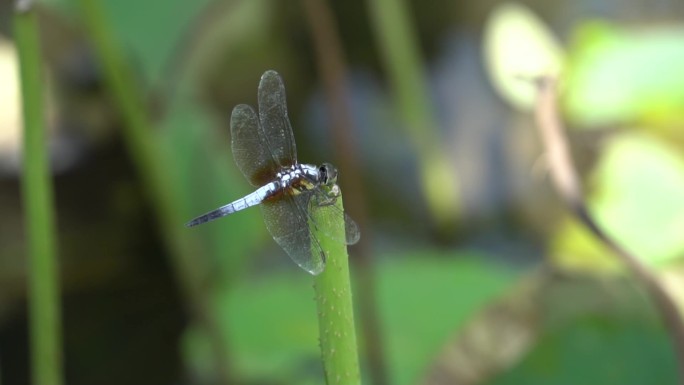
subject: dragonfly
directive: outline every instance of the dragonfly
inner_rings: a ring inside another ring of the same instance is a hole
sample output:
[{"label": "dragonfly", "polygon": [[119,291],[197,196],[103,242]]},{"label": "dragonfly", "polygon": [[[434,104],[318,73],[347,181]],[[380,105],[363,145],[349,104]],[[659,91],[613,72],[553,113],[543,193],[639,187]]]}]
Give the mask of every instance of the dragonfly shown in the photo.
[{"label": "dragonfly", "polygon": [[[232,152],[235,162],[248,181],[257,188],[252,193],[189,221],[185,226],[193,227],[260,204],[266,227],[276,242],[296,264],[314,276],[324,271],[327,254],[316,234],[321,234],[336,241],[351,245],[357,243],[361,235],[357,224],[335,204],[341,190],[337,184],[338,170],[327,162],[319,166],[298,163],[295,141],[287,110],[285,88],[280,75],[275,71],[269,70],[262,75],[258,88],[258,114],[250,105],[240,104],[233,109],[230,122]],[[335,231],[343,222],[345,231]]]}]

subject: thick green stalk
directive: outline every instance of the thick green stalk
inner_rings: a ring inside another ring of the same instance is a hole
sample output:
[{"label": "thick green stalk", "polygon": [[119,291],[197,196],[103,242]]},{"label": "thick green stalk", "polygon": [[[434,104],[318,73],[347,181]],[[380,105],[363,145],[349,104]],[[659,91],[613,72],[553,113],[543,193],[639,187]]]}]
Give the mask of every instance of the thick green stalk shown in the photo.
[{"label": "thick green stalk", "polygon": [[[321,353],[326,377],[326,385],[355,385],[360,384],[360,376],[354,319],[347,249],[343,243],[334,240],[325,234],[320,233],[317,227],[311,226],[312,231],[318,238],[327,257],[325,270],[315,278],[314,286],[318,308],[319,329]],[[345,230],[344,223],[332,223],[328,230],[334,238],[344,239]],[[335,204],[342,210],[341,196]],[[325,218],[315,218],[320,223],[325,223]]]},{"label": "thick green stalk", "polygon": [[438,125],[429,93],[425,81],[425,75],[418,47],[417,34],[413,31],[406,5],[404,0],[367,0],[372,22],[394,92],[397,109],[401,113],[420,163],[423,191],[432,215],[440,224],[449,224],[454,222],[459,209],[457,183],[445,152],[438,131]]},{"label": "thick green stalk", "polygon": [[28,244],[29,276],[29,298],[32,383],[38,385],[58,385],[63,383],[60,308],[59,272],[56,258],[57,252],[55,228],[54,201],[47,154],[43,99],[43,76],[38,27],[35,13],[25,1],[21,8],[17,7],[14,19],[14,37],[18,51],[24,126],[23,151],[23,195],[26,218],[26,231]]}]

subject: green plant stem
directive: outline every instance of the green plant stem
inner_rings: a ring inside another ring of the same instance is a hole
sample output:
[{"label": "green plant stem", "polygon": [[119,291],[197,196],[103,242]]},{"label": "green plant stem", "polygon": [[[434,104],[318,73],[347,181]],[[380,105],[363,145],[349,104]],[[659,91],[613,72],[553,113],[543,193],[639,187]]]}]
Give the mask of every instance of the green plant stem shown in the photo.
[{"label": "green plant stem", "polygon": [[364,231],[363,236],[354,248],[354,258],[351,263],[355,278],[355,289],[365,294],[357,299],[356,308],[358,312],[361,337],[363,341],[361,355],[365,360],[369,380],[375,385],[387,385],[389,381],[386,365],[386,357],[381,329],[376,290],[376,270],[371,257],[372,233],[366,225],[369,222],[364,191],[363,180],[360,170],[359,146],[352,133],[359,132],[355,127],[346,76],[348,72],[344,53],[338,31],[338,24],[328,0],[302,0],[316,57],[316,62],[326,95],[327,109],[330,117],[328,127],[335,144],[335,161],[342,173],[339,180],[345,185],[345,195],[349,198],[347,208]]},{"label": "green plant stem", "polygon": [[58,385],[63,383],[62,362],[59,274],[56,258],[57,252],[55,229],[54,200],[47,156],[46,137],[46,130],[44,118],[42,67],[38,27],[35,12],[29,8],[15,12],[14,23],[14,36],[18,52],[24,125],[23,162],[23,195],[26,217],[29,269],[29,297],[32,382],[37,385]]},{"label": "green plant stem", "polygon": [[146,108],[146,103],[125,61],[107,20],[100,1],[96,0],[79,0],[80,8],[97,56],[103,70],[106,84],[125,121],[123,128],[123,136],[128,150],[143,180],[150,201],[154,203],[158,223],[162,230],[162,235],[172,257],[175,272],[189,309],[211,337],[213,353],[216,360],[216,368],[223,383],[233,383],[230,374],[227,350],[224,337],[205,289],[208,271],[203,260],[196,255],[202,255],[201,248],[196,239],[190,236],[183,224],[187,218],[183,218],[179,210],[183,206],[178,192],[174,189],[173,176],[165,165],[165,154],[159,144],[161,140],[155,133]]},{"label": "green plant stem", "polygon": [[394,92],[397,109],[403,117],[410,138],[418,155],[422,181],[421,185],[432,216],[441,225],[453,224],[457,218],[459,208],[457,182],[438,133],[438,125],[430,96],[425,81],[425,75],[418,48],[417,35],[413,30],[405,0],[367,0],[372,22]]},{"label": "green plant stem", "polygon": [[[327,385],[353,385],[360,384],[360,376],[354,319],[348,257],[346,245],[319,232],[317,227],[311,225],[311,230],[316,234],[327,257],[325,270],[315,278],[314,286],[318,309],[319,330],[321,351]],[[344,223],[334,223],[335,229],[329,229],[336,238],[344,239]],[[342,200],[340,196],[335,204],[342,210]]]}]

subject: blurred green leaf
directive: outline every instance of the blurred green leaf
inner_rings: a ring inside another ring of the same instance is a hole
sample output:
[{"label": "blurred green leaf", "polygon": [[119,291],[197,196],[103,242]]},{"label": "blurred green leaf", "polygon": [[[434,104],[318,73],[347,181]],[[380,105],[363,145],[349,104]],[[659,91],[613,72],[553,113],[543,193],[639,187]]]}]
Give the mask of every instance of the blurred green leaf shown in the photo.
[{"label": "blurred green leaf", "polygon": [[[633,133],[624,133],[614,137],[607,143],[599,163],[591,179],[592,192],[589,198],[590,208],[607,231],[620,243],[650,264],[662,263],[681,256],[684,251],[684,238],[681,234],[684,227],[684,202],[681,198],[684,194],[684,161],[680,154],[663,142],[643,134]],[[553,254],[562,265],[568,267],[587,267],[591,269],[617,266],[612,256],[576,221],[567,221],[561,228],[556,237]]]},{"label": "blurred green leaf", "polygon": [[[114,33],[121,42],[127,55],[134,58],[136,73],[141,73],[146,81],[156,84],[167,73],[166,68],[180,43],[189,32],[194,20],[205,6],[213,0],[184,1],[147,0],[142,2],[133,0],[103,0],[102,5],[108,18],[111,22]],[[40,2],[59,9],[70,15],[76,11],[76,0],[40,0]]]},{"label": "blurred green leaf", "polygon": [[536,96],[536,90],[528,82],[522,81],[521,77],[534,77],[544,75],[557,75],[561,69],[564,58],[563,49],[555,36],[544,23],[527,7],[518,3],[502,3],[493,10],[485,25],[484,54],[489,76],[495,88],[504,99],[516,107],[525,110],[530,110],[534,103]]},{"label": "blurred green leaf", "polygon": [[477,311],[511,285],[517,276],[510,271],[486,262],[475,254],[459,254],[447,255],[430,252],[422,254],[409,255],[404,259],[394,258],[378,269],[378,303],[381,304],[382,324],[385,335],[390,373],[395,384],[413,384],[423,375],[429,364],[440,351],[448,338]]},{"label": "blurred green leaf", "polygon": [[[516,274],[484,261],[475,254],[446,255],[427,251],[419,254],[394,256],[378,266],[379,280],[379,303],[383,304],[381,309],[383,329],[388,346],[390,366],[396,384],[415,383],[433,357],[441,348],[446,338],[453,333],[455,326],[463,324],[471,315],[491,299],[499,295],[513,280]],[[323,377],[318,340],[318,332],[314,294],[310,278],[293,266],[288,273],[276,272],[265,274],[254,280],[246,280],[224,293],[224,298],[219,301],[223,305],[225,324],[229,329],[229,337],[236,369],[244,378],[258,382],[276,381],[289,384],[320,383]],[[186,345],[195,357],[202,356],[201,337]],[[287,258],[284,254],[272,257]],[[357,297],[365,293],[353,293]]]},{"label": "blurred green leaf", "polygon": [[624,385],[677,384],[677,379],[667,334],[662,330],[621,319],[588,316],[580,320],[545,336],[543,340],[515,369],[492,382],[491,385],[518,384],[532,385],[537,384],[574,385],[580,383],[586,385],[620,384]]},{"label": "blurred green leaf", "polygon": [[583,384],[589,385],[618,384],[628,385],[677,384],[676,362],[669,336],[644,295],[633,281],[624,278],[608,279],[552,274],[541,280],[534,290],[524,293],[535,305],[529,309],[535,313],[527,316],[536,330],[536,344],[510,369],[498,374],[488,385],[518,384],[554,384],[558,385]]},{"label": "blurred green leaf", "polygon": [[[280,271],[267,272],[252,279],[244,280],[225,290],[217,297],[216,306],[220,309],[232,355],[230,364],[236,371],[239,377],[255,383],[288,383],[292,384],[321,383],[324,379],[320,357],[316,309],[311,277],[293,264],[289,264],[291,268],[287,273]],[[188,336],[186,347],[191,348],[185,352],[189,362],[203,363],[210,353],[206,347],[206,337],[196,334]],[[276,252],[268,257],[286,259],[284,252]]]},{"label": "blurred green leaf", "polygon": [[626,122],[667,123],[684,121],[684,43],[684,24],[636,29],[621,28],[604,22],[586,22],[578,28],[570,52],[568,70],[568,90],[566,105],[569,116],[575,123],[590,127]]},{"label": "blurred green leaf", "polygon": [[107,0],[102,2],[109,18],[112,22],[115,33],[123,42],[125,47],[131,50],[147,80],[156,83],[162,75],[166,74],[165,67],[167,62],[171,57],[176,46],[200,11],[211,0],[189,1],[177,1],[155,0],[140,1],[132,0]]}]

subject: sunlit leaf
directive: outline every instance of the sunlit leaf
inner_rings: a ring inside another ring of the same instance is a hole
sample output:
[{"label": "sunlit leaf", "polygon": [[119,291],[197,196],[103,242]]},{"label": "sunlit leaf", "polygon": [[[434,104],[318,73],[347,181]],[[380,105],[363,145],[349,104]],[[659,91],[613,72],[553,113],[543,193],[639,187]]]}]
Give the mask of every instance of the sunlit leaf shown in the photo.
[{"label": "sunlit leaf", "polygon": [[518,3],[503,3],[494,9],[485,26],[484,53],[489,76],[495,88],[504,99],[519,109],[529,110],[533,104],[536,96],[534,87],[521,79],[544,75],[556,75],[560,72],[562,63],[564,59],[564,52],[553,33],[547,27],[533,12],[523,5]]},{"label": "sunlit leaf", "polygon": [[636,121],[652,123],[684,122],[684,43],[684,25],[654,28],[626,29],[604,23],[591,22],[579,27],[571,52],[568,68],[568,90],[566,104],[569,117],[580,125],[593,127],[615,123]]},{"label": "sunlit leaf", "polygon": [[[590,208],[604,228],[619,242],[650,264],[658,264],[680,256],[684,251],[684,238],[681,233],[684,226],[684,176],[684,161],[680,155],[664,143],[642,134],[626,133],[611,139],[605,147],[601,160],[591,180]],[[563,266],[582,267],[591,269],[616,266],[613,256],[573,220],[566,223],[556,237],[554,255]]]}]

